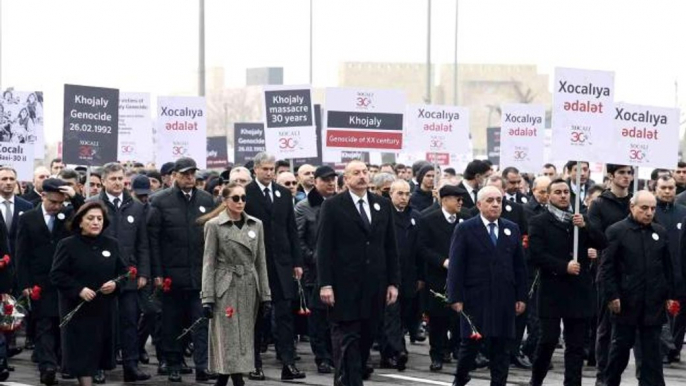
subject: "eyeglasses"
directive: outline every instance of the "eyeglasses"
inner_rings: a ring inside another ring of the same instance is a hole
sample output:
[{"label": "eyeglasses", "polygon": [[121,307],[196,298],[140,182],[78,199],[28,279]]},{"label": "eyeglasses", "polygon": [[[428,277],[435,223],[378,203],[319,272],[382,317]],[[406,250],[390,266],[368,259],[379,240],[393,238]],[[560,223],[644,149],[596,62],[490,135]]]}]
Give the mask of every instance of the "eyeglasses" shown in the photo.
[{"label": "eyeglasses", "polygon": [[297,182],[295,181],[287,181],[282,185],[287,186],[293,186],[297,185]]},{"label": "eyeglasses", "polygon": [[244,202],[246,202],[246,195],[235,195],[229,197],[233,202],[237,203],[241,201]]}]

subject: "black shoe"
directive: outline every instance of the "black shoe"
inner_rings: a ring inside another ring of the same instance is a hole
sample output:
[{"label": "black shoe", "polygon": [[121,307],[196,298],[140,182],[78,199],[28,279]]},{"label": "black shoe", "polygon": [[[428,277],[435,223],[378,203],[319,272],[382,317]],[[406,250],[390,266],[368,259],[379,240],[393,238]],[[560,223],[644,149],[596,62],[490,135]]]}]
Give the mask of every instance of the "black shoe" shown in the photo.
[{"label": "black shoe", "polygon": [[531,363],[525,355],[520,352],[522,351],[518,351],[518,352],[511,356],[511,365],[513,366],[521,369],[528,370],[532,368],[532,364]]},{"label": "black shoe", "polygon": [[170,373],[167,363],[163,360],[161,360],[158,365],[157,372],[158,375],[169,375]]},{"label": "black shoe", "polygon": [[188,366],[185,362],[185,360],[182,360],[182,362],[180,372],[182,374],[191,374],[193,373],[193,369]]},{"label": "black shoe", "polygon": [[399,371],[403,371],[406,369],[406,365],[408,361],[408,357],[407,353],[403,352],[402,352],[398,355],[397,360],[397,370]]},{"label": "black shoe", "polygon": [[98,370],[94,376],[93,377],[93,383],[98,384],[104,384],[106,383],[106,379],[105,375],[104,370]]},{"label": "black shoe", "polygon": [[26,338],[24,348],[26,350],[32,350],[36,347],[35,346],[32,339],[30,338]]},{"label": "black shoe", "polygon": [[675,363],[680,363],[681,361],[680,353],[675,353],[677,354],[671,353],[670,352],[669,357],[670,362]]},{"label": "black shoe", "polygon": [[333,366],[329,363],[325,361],[325,362],[320,363],[317,367],[317,369],[318,373],[325,374],[330,374],[334,372],[334,370]]},{"label": "black shoe", "polygon": [[440,361],[436,360],[432,360],[430,367],[430,371],[432,372],[436,372],[441,371],[443,367],[443,363]]},{"label": "black shoe", "polygon": [[147,352],[146,351],[142,351],[139,355],[139,359],[140,363],[145,364],[149,364],[150,360],[150,358]]},{"label": "black shoe", "polygon": [[218,376],[217,375],[217,374],[206,369],[199,369],[201,370],[196,369],[196,374],[195,378],[197,382],[206,382],[212,380],[216,380]]},{"label": "black shoe", "polygon": [[479,369],[488,367],[489,365],[489,361],[483,354],[479,353],[478,353],[476,358],[475,359],[474,363],[475,369]]},{"label": "black shoe", "polygon": [[397,362],[396,358],[392,357],[382,357],[380,361],[380,366],[378,366],[382,369],[397,369]]},{"label": "black shoe", "polygon": [[191,342],[185,347],[183,355],[188,358],[192,357],[194,349],[193,343]]},{"label": "black shoe", "polygon": [[369,380],[371,376],[371,375],[374,371],[374,368],[368,364],[366,364],[364,369],[363,372],[362,379],[365,380]]},{"label": "black shoe", "polygon": [[258,381],[264,381],[266,378],[263,372],[262,368],[257,368],[253,371],[252,371],[248,374],[248,378],[251,380]]},{"label": "black shoe", "polygon": [[417,342],[423,342],[426,340],[427,336],[426,337],[426,332],[423,328],[419,328],[414,338]]},{"label": "black shoe", "polygon": [[54,369],[48,369],[46,370],[40,374],[40,383],[44,384],[47,386],[55,385],[59,383],[58,382],[56,378],[56,370]]},{"label": "black shoe", "polygon": [[62,372],[61,373],[61,378],[64,380],[70,380],[75,379],[75,377],[69,373],[64,371]]},{"label": "black shoe", "polygon": [[123,363],[122,355],[121,350],[117,350],[115,356],[116,363],[119,365],[122,365]]},{"label": "black shoe", "polygon": [[244,386],[245,384],[242,373],[241,375],[240,373],[237,374],[233,374],[232,373],[231,378],[233,385],[234,386]]},{"label": "black shoe", "polygon": [[302,379],[306,378],[306,374],[302,372],[301,372],[293,365],[286,365],[288,366],[283,366],[281,376],[281,380],[289,380]]},{"label": "black shoe", "polygon": [[169,372],[168,381],[171,382],[177,383],[182,382],[182,378],[179,371],[173,370]]},{"label": "black shoe", "polygon": [[445,363],[451,363],[452,361],[452,353],[450,352],[448,352],[443,354],[442,362]]},{"label": "black shoe", "polygon": [[124,377],[123,375],[124,382],[131,382],[144,381],[149,379],[152,377],[148,374],[143,372],[136,367],[132,368],[124,368]]},{"label": "black shoe", "polygon": [[9,348],[7,351],[7,358],[11,358],[15,356],[20,354],[23,350],[22,348],[16,347],[12,347],[14,348]]},{"label": "black shoe", "polygon": [[2,382],[6,381],[9,377],[10,374],[8,369],[4,368],[2,369],[0,369],[0,382]]}]

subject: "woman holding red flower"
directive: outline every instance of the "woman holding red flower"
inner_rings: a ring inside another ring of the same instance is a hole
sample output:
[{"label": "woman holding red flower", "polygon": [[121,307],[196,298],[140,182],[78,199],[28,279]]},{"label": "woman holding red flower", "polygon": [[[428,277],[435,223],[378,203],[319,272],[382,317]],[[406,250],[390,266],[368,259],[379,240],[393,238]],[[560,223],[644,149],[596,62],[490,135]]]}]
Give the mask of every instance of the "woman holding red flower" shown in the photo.
[{"label": "woman holding red flower", "polygon": [[106,209],[101,202],[90,202],[83,205],[75,215],[71,225],[75,235],[64,239],[58,244],[50,276],[52,283],[58,288],[60,315],[64,317],[85,301],[85,304],[62,329],[61,334],[62,342],[63,370],[78,377],[80,386],[92,386],[93,377],[99,369],[109,370],[115,367],[115,331],[117,316],[115,312],[115,293],[120,285],[113,279],[126,274],[127,270],[121,259],[117,240],[101,235],[102,231],[109,223]]},{"label": "woman holding red flower", "polygon": [[206,217],[210,219],[205,225],[205,248],[204,252],[201,297],[206,317],[210,319],[208,354],[210,370],[220,374],[216,385],[226,385],[230,376],[235,386],[244,384],[242,374],[250,372],[254,366],[254,328],[260,303],[267,304],[272,299],[267,274],[263,230],[261,221],[244,213],[246,194],[242,186],[232,183],[222,190],[223,204]]}]

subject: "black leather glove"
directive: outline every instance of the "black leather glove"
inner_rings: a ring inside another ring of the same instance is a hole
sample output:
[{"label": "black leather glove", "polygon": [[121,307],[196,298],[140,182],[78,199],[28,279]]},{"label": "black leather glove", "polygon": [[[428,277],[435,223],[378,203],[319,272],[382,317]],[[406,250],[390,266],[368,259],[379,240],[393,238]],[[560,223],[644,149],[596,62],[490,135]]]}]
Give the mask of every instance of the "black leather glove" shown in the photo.
[{"label": "black leather glove", "polygon": [[214,304],[212,303],[205,303],[207,304],[203,304],[203,317],[204,317],[208,319],[212,319],[214,315]]},{"label": "black leather glove", "polygon": [[271,312],[272,306],[272,305],[270,301],[266,301],[261,303],[261,309],[262,315],[267,315]]}]

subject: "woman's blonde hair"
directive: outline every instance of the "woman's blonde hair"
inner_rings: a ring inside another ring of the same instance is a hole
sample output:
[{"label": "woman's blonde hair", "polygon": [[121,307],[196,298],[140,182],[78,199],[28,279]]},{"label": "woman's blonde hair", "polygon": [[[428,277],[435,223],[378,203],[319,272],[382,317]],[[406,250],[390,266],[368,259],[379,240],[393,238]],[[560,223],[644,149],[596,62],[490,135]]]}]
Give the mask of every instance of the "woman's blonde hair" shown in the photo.
[{"label": "woman's blonde hair", "polygon": [[222,201],[215,209],[208,213],[198,218],[196,221],[197,224],[204,224],[208,221],[218,216],[222,211],[226,210],[226,205],[224,201],[231,193],[234,188],[239,187],[244,187],[236,182],[232,182],[224,186],[220,194]]}]

